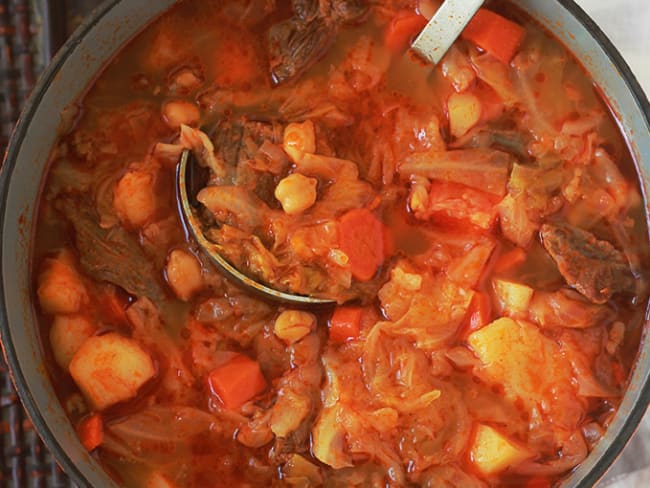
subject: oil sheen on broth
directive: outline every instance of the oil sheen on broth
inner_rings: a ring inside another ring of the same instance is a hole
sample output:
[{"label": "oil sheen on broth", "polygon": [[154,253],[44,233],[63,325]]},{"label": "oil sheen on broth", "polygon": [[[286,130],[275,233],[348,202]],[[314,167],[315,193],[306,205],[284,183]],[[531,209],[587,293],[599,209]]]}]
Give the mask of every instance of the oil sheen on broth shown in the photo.
[{"label": "oil sheen on broth", "polygon": [[[644,210],[632,159],[612,117],[578,62],[554,39],[508,2],[488,2],[438,67],[427,66],[406,52],[407,45],[437,6],[436,2],[337,0],[181,1],[121,50],[69,113],[42,189],[33,253],[34,296],[51,377],[82,443],[117,481],[127,486],[172,487],[201,486],[552,486],[583,460],[605,432],[619,404],[639,345],[646,303],[647,235]],[[233,263],[255,278],[285,290],[333,298],[339,305],[318,311],[294,310],[257,299],[225,280],[187,236],[180,221],[174,187],[175,168],[182,149],[189,149],[207,174],[196,211],[205,233]]]}]

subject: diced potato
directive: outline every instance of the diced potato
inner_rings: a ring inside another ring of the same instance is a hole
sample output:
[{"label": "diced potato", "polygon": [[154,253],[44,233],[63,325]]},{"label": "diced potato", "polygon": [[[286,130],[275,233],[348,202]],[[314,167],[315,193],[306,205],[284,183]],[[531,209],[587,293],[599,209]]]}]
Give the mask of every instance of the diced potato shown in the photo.
[{"label": "diced potato", "polygon": [[73,357],[85,341],[90,337],[95,334],[97,328],[92,322],[82,315],[57,315],[50,330],[49,336],[55,360],[60,367],[67,371],[69,365]]},{"label": "diced potato", "polygon": [[196,126],[200,120],[200,112],[198,107],[193,103],[185,101],[170,101],[165,103],[162,110],[164,120],[169,127],[173,129],[179,129],[181,125]]},{"label": "diced potato", "polygon": [[506,394],[512,400],[519,398],[523,400],[526,407],[530,408],[548,400],[551,391],[563,389],[573,391],[571,384],[572,371],[571,366],[561,354],[559,347],[556,343],[542,334],[537,327],[529,323],[506,318],[501,318],[474,332],[468,338],[469,344],[481,361],[482,369],[477,372],[491,381],[496,381],[504,385]]},{"label": "diced potato", "polygon": [[87,290],[82,278],[75,268],[72,255],[66,251],[61,253],[55,258],[48,259],[45,263],[44,268],[39,276],[37,293],[40,305],[44,312],[50,314],[70,314],[78,312],[83,304],[88,301]]},{"label": "diced potato", "polygon": [[345,432],[339,420],[339,414],[340,406],[335,405],[322,410],[312,430],[312,452],[317,459],[335,469],[339,469],[353,466],[350,456],[344,451],[345,437]]},{"label": "diced potato", "polygon": [[465,134],[479,122],[481,115],[481,104],[479,99],[473,93],[452,93],[447,101],[447,105],[450,129],[451,134],[456,137],[460,137]]},{"label": "diced potato", "polygon": [[310,333],[316,327],[316,317],[311,313],[303,311],[289,310],[285,310],[277,317],[274,326],[274,334],[288,344],[295,343]]},{"label": "diced potato", "polygon": [[150,355],[135,341],[114,332],[88,338],[74,356],[69,366],[70,372],[77,385],[95,410],[103,410],[112,405],[135,397],[140,387],[156,375],[156,368]]},{"label": "diced potato", "polygon": [[203,288],[204,284],[202,273],[201,265],[196,257],[185,251],[178,249],[174,249],[169,255],[165,271],[166,278],[168,283],[178,298],[184,301],[189,300],[192,296]]},{"label": "diced potato", "polygon": [[530,287],[526,285],[503,279],[493,279],[493,286],[499,305],[500,311],[510,316],[521,316],[526,314],[530,305],[533,296],[534,290]]},{"label": "diced potato", "polygon": [[115,188],[114,193],[113,205],[121,221],[133,227],[141,227],[150,222],[156,214],[158,206],[156,195],[156,172],[151,168],[131,169],[120,179]]},{"label": "diced potato", "polygon": [[533,453],[525,447],[517,445],[517,444],[487,425],[479,425],[477,429],[475,438],[470,453],[471,460],[482,474],[488,476],[499,473],[509,467],[517,465],[523,461],[532,457]]},{"label": "diced potato", "polygon": [[284,131],[283,142],[283,149],[295,163],[299,163],[305,153],[315,153],[316,149],[315,134],[313,122],[310,119],[302,123],[292,123],[288,124]]},{"label": "diced potato", "polygon": [[317,197],[317,187],[318,181],[314,178],[307,177],[299,173],[295,173],[289,175],[280,181],[275,190],[275,197],[280,203],[285,213],[289,215],[298,215],[315,204]]}]

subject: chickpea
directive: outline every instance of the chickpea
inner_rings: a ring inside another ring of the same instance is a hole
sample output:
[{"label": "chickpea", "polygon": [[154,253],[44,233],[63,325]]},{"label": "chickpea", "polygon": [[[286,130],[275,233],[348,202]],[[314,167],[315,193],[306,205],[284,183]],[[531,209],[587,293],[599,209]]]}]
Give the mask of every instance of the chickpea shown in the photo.
[{"label": "chickpea", "polygon": [[285,310],[276,319],[274,326],[274,332],[276,336],[288,344],[293,344],[306,336],[316,327],[316,317],[312,314],[308,312],[291,310]]},{"label": "chickpea", "polygon": [[166,275],[167,281],[170,286],[179,299],[186,301],[193,295],[202,288],[204,284],[202,274],[201,266],[196,257],[189,253],[179,249],[175,249],[170,253],[166,267]]},{"label": "chickpea", "polygon": [[113,205],[121,221],[133,227],[141,227],[150,222],[157,212],[158,208],[158,203],[155,186],[156,185],[157,175],[155,168],[142,168],[129,171],[120,179],[115,188],[114,193]]},{"label": "chickpea", "polygon": [[197,88],[201,85],[203,81],[200,72],[188,67],[184,67],[174,73],[171,79],[170,88],[175,91],[181,93],[188,93]]},{"label": "chickpea", "polygon": [[309,208],[315,203],[317,196],[316,188],[317,186],[317,180],[313,178],[307,177],[298,173],[294,173],[286,177],[279,182],[275,190],[275,197],[280,202],[285,213],[292,215],[296,215],[301,213]]},{"label": "chickpea", "polygon": [[169,101],[163,105],[163,117],[168,126],[174,129],[179,129],[183,125],[196,126],[200,120],[200,112],[198,107],[193,103],[185,101]]},{"label": "chickpea", "polygon": [[310,119],[302,123],[291,123],[285,128],[283,138],[283,149],[290,157],[294,163],[298,163],[302,158],[305,153],[314,153],[316,150],[315,134],[313,122]]}]

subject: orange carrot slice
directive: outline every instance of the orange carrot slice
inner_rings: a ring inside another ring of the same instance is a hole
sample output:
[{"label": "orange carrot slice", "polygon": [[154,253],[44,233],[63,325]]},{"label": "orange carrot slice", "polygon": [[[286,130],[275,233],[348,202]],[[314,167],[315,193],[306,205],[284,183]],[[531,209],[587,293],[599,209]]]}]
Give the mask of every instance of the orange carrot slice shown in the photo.
[{"label": "orange carrot slice", "polygon": [[358,307],[340,306],[335,309],[329,323],[330,331],[329,335],[331,340],[338,343],[344,343],[359,336],[362,312],[362,309]]},{"label": "orange carrot slice", "polygon": [[339,248],[348,256],[348,260],[353,277],[360,281],[369,281],[375,274],[379,266],[383,263],[385,252],[385,242],[386,238],[382,222],[368,209],[352,209],[339,219]]},{"label": "orange carrot slice", "polygon": [[102,416],[96,413],[82,419],[77,426],[77,434],[82,444],[88,451],[92,451],[101,445],[104,436]]},{"label": "orange carrot slice", "polygon": [[521,26],[487,9],[480,9],[464,30],[461,36],[470,41],[491,54],[504,63],[508,65],[514,56],[524,37],[525,31]]},{"label": "orange carrot slice", "polygon": [[211,390],[221,401],[227,409],[236,409],[248,401],[264,391],[267,387],[267,382],[263,375],[257,362],[241,354],[236,356],[226,363],[213,370],[209,375],[208,380],[209,386]]}]

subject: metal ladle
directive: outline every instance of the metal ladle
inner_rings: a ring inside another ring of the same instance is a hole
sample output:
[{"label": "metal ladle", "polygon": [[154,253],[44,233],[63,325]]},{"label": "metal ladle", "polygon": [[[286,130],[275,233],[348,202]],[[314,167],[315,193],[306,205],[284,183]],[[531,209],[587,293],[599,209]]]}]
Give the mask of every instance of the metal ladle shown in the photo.
[{"label": "metal ladle", "polygon": [[188,190],[188,179],[192,179],[192,173],[196,174],[196,163],[190,151],[186,149],[182,152],[176,174],[176,187],[180,214],[186,229],[213,264],[227,277],[247,290],[277,302],[285,303],[296,306],[322,306],[336,304],[334,300],[320,298],[289,293],[277,290],[255,280],[243,273],[230,263],[221,253],[219,246],[208,240],[204,235],[200,221],[195,214],[193,208],[200,204],[196,200],[196,194],[189,195]]},{"label": "metal ladle", "polygon": [[[271,300],[299,307],[325,306],[336,304],[334,300],[282,292],[257,281],[243,273],[234,266],[222,255],[218,246],[206,238],[199,220],[192,209],[200,204],[196,200],[196,194],[189,195],[187,186],[188,180],[188,168],[195,174],[194,160],[189,150],[184,150],[177,167],[176,182],[180,213],[185,227],[203,251],[224,275],[248,290]],[[431,63],[437,64],[460,34],[483,3],[483,0],[446,0],[412,44],[412,48]]]},{"label": "metal ladle", "polygon": [[483,4],[485,0],[445,0],[424,28],[411,45],[412,49],[425,59],[435,65],[441,60],[452,45]]}]

